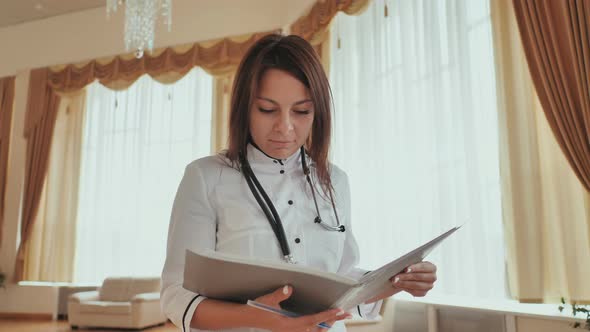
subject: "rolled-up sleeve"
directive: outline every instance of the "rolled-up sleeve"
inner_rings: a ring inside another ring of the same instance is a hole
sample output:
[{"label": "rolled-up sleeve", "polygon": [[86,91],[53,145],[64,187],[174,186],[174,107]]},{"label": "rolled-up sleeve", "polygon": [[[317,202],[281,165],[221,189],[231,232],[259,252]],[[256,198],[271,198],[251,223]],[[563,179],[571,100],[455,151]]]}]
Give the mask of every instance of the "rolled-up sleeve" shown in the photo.
[{"label": "rolled-up sleeve", "polygon": [[[368,271],[357,267],[360,259],[360,252],[352,230],[351,215],[351,203],[349,183],[347,175],[341,171],[342,177],[341,182],[338,188],[341,204],[340,210],[344,212],[342,221],[346,228],[346,235],[342,258],[338,271],[339,273],[358,280]],[[380,300],[373,303],[359,305],[352,314],[357,315],[368,320],[378,319],[383,301]]]},{"label": "rolled-up sleeve", "polygon": [[164,313],[173,323],[184,332],[191,331],[190,323],[197,306],[206,298],[183,288],[183,280],[185,257],[186,250],[196,251],[204,249],[215,249],[216,233],[216,213],[210,202],[208,186],[202,171],[197,162],[193,162],[186,167],[184,175],[177,191],[172,210],[168,234],[166,258],[162,273],[161,306]]}]

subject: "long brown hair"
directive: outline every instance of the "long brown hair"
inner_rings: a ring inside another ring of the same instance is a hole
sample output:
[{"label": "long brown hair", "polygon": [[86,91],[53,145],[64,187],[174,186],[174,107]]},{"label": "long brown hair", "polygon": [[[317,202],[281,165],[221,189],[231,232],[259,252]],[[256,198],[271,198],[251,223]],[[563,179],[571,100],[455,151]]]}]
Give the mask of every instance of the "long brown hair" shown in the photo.
[{"label": "long brown hair", "polygon": [[332,189],[328,166],[328,157],[331,134],[331,120],[332,96],[329,83],[318,56],[311,45],[301,37],[294,35],[285,36],[278,34],[270,34],[257,41],[246,53],[239,66],[234,82],[230,109],[228,158],[235,164],[239,164],[239,154],[246,155],[246,148],[250,138],[249,121],[251,108],[258,89],[259,82],[266,70],[273,68],[285,71],[297,79],[308,88],[314,107],[314,118],[311,133],[305,144],[305,149],[315,163],[317,177],[325,194],[331,193]]}]

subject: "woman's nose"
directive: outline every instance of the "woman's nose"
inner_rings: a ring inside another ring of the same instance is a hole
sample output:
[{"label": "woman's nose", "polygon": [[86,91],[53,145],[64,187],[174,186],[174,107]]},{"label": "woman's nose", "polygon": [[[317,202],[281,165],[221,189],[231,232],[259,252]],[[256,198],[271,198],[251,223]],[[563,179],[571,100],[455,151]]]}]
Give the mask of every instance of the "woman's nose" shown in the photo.
[{"label": "woman's nose", "polygon": [[290,116],[289,112],[281,112],[281,113],[275,124],[275,130],[279,132],[284,134],[289,132],[293,130],[294,128],[292,120]]}]

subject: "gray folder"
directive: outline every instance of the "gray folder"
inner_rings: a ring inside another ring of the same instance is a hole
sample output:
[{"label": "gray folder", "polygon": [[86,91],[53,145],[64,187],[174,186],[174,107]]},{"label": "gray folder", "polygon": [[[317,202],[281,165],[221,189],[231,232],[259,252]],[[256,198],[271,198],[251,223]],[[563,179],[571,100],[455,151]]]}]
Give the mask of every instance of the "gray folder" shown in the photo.
[{"label": "gray folder", "polygon": [[376,270],[367,274],[358,280],[337,274],[295,264],[258,260],[223,254],[210,250],[197,253],[187,250],[185,258],[184,280],[183,288],[210,298],[243,303],[274,291],[287,284],[293,287],[292,297],[281,303],[282,308],[301,314],[310,314],[333,308],[341,308],[347,311],[378,295],[390,286],[390,278],[404,270],[407,266],[420,262],[440,243],[460,227],[454,227],[434,239]]}]

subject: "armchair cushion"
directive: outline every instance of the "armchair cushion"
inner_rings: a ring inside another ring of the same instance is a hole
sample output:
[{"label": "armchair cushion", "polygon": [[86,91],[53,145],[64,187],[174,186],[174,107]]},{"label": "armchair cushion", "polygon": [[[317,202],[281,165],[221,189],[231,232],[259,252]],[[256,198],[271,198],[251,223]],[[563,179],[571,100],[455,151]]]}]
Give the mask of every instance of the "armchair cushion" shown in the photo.
[{"label": "armchair cushion", "polygon": [[106,314],[121,315],[127,315],[131,314],[131,302],[118,302],[96,301],[88,301],[80,304],[79,309],[80,313]]},{"label": "armchair cushion", "polygon": [[121,302],[130,301],[133,296],[137,294],[155,292],[159,292],[160,286],[160,278],[154,278],[156,277],[148,278],[126,277],[111,277],[105,279],[99,291],[99,300],[104,301]]},{"label": "armchair cushion", "polygon": [[68,296],[68,301],[70,302],[74,302],[78,303],[86,301],[95,301],[99,300],[99,292],[97,291],[89,291],[85,292],[81,292],[70,294],[69,298]]}]

